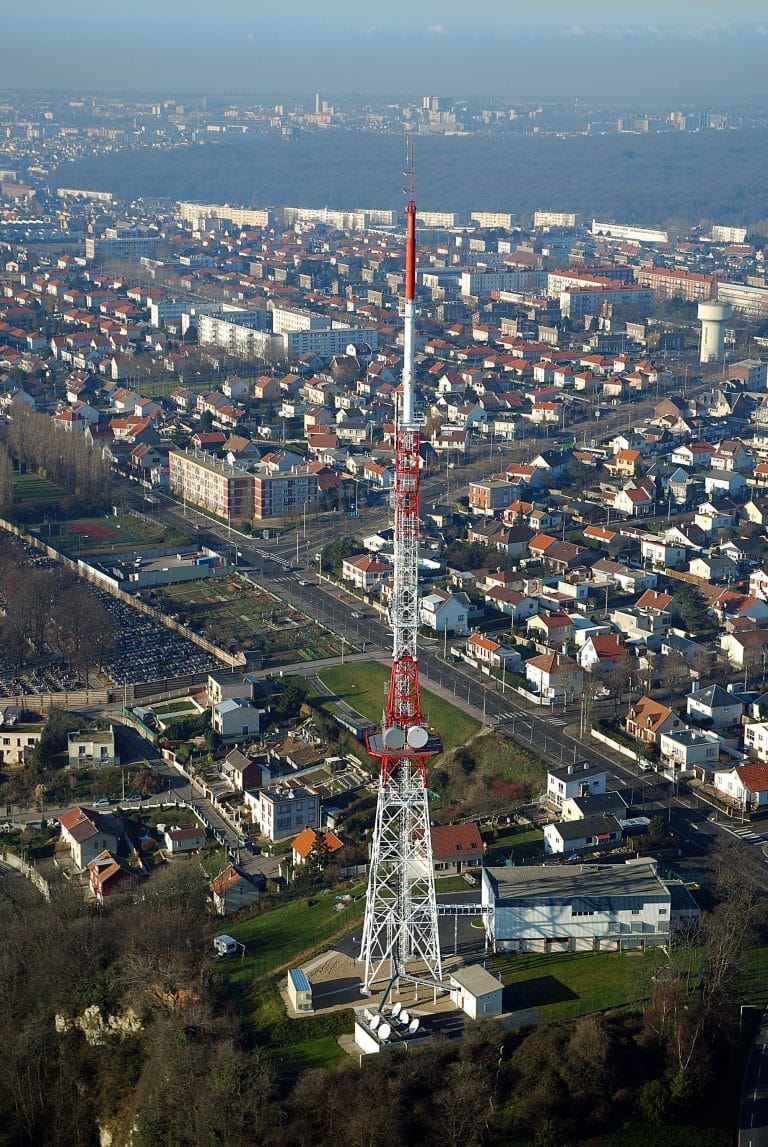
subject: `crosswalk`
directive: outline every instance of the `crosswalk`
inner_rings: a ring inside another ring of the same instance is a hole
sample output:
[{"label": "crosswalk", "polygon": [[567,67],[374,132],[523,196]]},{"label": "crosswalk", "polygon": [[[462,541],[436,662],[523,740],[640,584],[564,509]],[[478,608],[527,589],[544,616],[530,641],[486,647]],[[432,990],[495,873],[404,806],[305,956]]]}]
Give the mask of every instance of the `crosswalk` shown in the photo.
[{"label": "crosswalk", "polygon": [[764,844],[768,838],[765,834],[756,833],[754,830],[747,826],[743,826],[732,828],[725,826],[730,833],[748,844],[756,846]]}]

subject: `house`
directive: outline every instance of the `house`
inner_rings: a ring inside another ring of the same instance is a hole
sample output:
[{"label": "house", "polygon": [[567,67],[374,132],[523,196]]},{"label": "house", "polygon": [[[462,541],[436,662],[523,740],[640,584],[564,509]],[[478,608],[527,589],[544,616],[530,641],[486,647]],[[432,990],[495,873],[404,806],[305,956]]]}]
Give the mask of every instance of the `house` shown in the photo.
[{"label": "house", "polygon": [[562,648],[568,644],[573,635],[573,624],[567,613],[561,611],[551,612],[543,612],[530,618],[527,624],[527,634],[551,647]]},{"label": "house", "polygon": [[597,817],[607,815],[614,816],[620,822],[627,817],[627,803],[618,792],[610,791],[600,794],[591,794],[566,798],[561,807],[561,819],[565,821],[580,820],[586,817]]},{"label": "house", "polygon": [[539,602],[537,598],[521,592],[500,586],[493,586],[485,591],[484,600],[511,619],[513,625],[519,625],[537,613],[539,609]]},{"label": "house", "polygon": [[468,631],[468,624],[470,601],[466,593],[462,592],[452,593],[442,590],[434,590],[419,599],[419,623],[438,633],[451,633],[464,636]]},{"label": "house", "polygon": [[61,830],[61,841],[70,848],[73,861],[80,870],[84,869],[105,850],[114,853],[123,834],[122,822],[111,814],[104,814],[84,806],[77,806],[58,817]]},{"label": "house", "polygon": [[605,794],[606,790],[607,772],[599,766],[590,766],[587,761],[548,771],[546,800],[552,805],[560,809],[568,799]]},{"label": "house", "polygon": [[101,766],[105,767],[119,765],[119,757],[116,753],[115,746],[114,728],[111,726],[105,730],[74,731],[68,734],[68,763],[70,768]]},{"label": "house", "polygon": [[657,568],[661,568],[674,566],[678,561],[684,561],[687,555],[685,547],[674,543],[662,537],[646,534],[640,540],[642,561],[647,561]]},{"label": "house", "polygon": [[478,869],[482,867],[485,846],[482,840],[478,824],[474,821],[462,824],[439,826],[433,826],[431,830],[432,854],[435,874],[459,874],[464,871]]},{"label": "house", "polygon": [[744,706],[742,701],[716,683],[706,688],[695,690],[686,697],[686,715],[699,725],[706,724],[708,728],[721,729],[738,724],[744,711]]},{"label": "house", "polygon": [[625,728],[628,735],[643,743],[656,744],[661,734],[683,728],[683,722],[668,707],[648,696],[644,696],[631,703],[625,721]]},{"label": "house", "polygon": [[313,851],[317,854],[327,857],[333,855],[343,848],[343,841],[331,830],[323,832],[313,827],[308,826],[292,841],[292,858],[294,866],[299,866],[306,863]]},{"label": "house", "polygon": [[306,827],[316,828],[320,822],[320,798],[317,791],[309,787],[296,786],[292,788],[277,787],[268,789],[258,790],[251,803],[253,819],[262,834],[272,841],[282,840],[296,835]]},{"label": "house", "polygon": [[138,879],[138,874],[109,850],[105,850],[87,864],[89,886],[92,894],[98,903],[102,904],[106,898],[118,892],[131,890],[135,885]]},{"label": "house", "polygon": [[207,693],[209,705],[214,706],[227,699],[236,699],[245,700],[250,699],[251,695],[250,685],[244,680],[243,672],[222,670],[209,673],[207,683]]},{"label": "house", "polygon": [[753,670],[764,664],[768,663],[768,629],[746,629],[720,635],[720,645],[726,654],[731,665],[738,670]]},{"label": "house", "polygon": [[583,671],[576,661],[561,653],[544,653],[525,662],[525,673],[530,691],[538,695],[540,704],[568,703],[581,693],[583,686]]},{"label": "house", "polygon": [[268,786],[271,779],[271,772],[265,760],[255,760],[245,754],[237,747],[228,752],[220,767],[220,771],[229,781],[236,792],[244,792],[248,789]]},{"label": "house", "polygon": [[483,966],[479,964],[473,964],[458,969],[449,975],[450,996],[453,1003],[467,1015],[474,1019],[482,1017],[499,1016],[503,1014],[503,983]]},{"label": "house", "polygon": [[546,855],[566,854],[611,847],[622,842],[622,829],[617,819],[609,814],[588,816],[580,819],[548,824],[544,826],[544,850]]},{"label": "house", "polygon": [[744,748],[761,762],[768,763],[768,720],[749,722],[744,729]]},{"label": "house", "polygon": [[694,901],[682,884],[673,886],[660,878],[654,860],[624,864],[575,864],[516,867],[491,867],[483,869],[482,898],[488,943],[494,952],[534,952],[551,954],[575,951],[616,951],[668,945],[675,925],[699,913]]},{"label": "house", "polygon": [[206,830],[200,825],[182,825],[166,828],[161,836],[165,848],[170,854],[175,855],[181,852],[194,851],[204,847],[206,838]]},{"label": "house", "polygon": [[28,761],[33,748],[40,743],[45,725],[44,721],[34,722],[19,721],[17,717],[20,711],[15,711],[13,716],[5,715],[0,730],[0,764],[22,764]]},{"label": "house", "polygon": [[494,668],[500,668],[515,673],[519,672],[522,667],[522,658],[517,650],[481,633],[474,633],[467,640],[465,646],[466,656],[478,664]]},{"label": "house", "polygon": [[259,874],[251,874],[234,864],[230,864],[215,878],[210,882],[209,887],[215,911],[220,915],[227,915],[248,907],[259,901],[266,883],[264,877]]},{"label": "house", "polygon": [[619,642],[617,635],[613,633],[593,634],[584,642],[577,654],[577,660],[583,669],[591,673],[600,673],[608,671],[626,659],[626,650]]},{"label": "house", "polygon": [[711,470],[704,475],[704,485],[705,493],[709,496],[726,496],[736,498],[743,497],[747,489],[747,480],[743,473],[737,471]]},{"label": "house", "polygon": [[214,731],[225,741],[246,739],[259,734],[260,722],[263,711],[255,708],[249,701],[229,698],[212,707],[211,724]]},{"label": "house", "polygon": [[372,590],[386,578],[393,574],[391,565],[367,554],[362,554],[343,559],[342,570],[342,579],[353,583],[355,587],[368,592]]},{"label": "house", "polygon": [[736,766],[729,769],[717,770],[714,775],[714,787],[736,806],[744,811],[758,811],[768,808],[768,764],[759,763]]},{"label": "house", "polygon": [[707,771],[713,772],[719,761],[721,741],[717,734],[686,728],[659,734],[659,750],[664,767],[676,775],[685,774],[693,775],[695,769],[698,775],[705,775]]},{"label": "house", "polygon": [[286,987],[289,1002],[297,1014],[308,1015],[314,1012],[311,984],[304,970],[298,968],[289,970],[287,978]]}]

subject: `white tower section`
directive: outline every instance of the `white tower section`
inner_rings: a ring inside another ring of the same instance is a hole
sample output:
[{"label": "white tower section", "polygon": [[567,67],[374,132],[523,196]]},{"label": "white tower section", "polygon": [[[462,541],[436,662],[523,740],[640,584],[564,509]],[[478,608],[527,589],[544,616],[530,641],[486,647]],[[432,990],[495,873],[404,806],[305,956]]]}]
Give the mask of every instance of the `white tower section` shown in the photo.
[{"label": "white tower section", "polygon": [[411,195],[406,211],[404,362],[395,454],[395,478],[392,494],[394,518],[394,589],[390,614],[393,633],[393,656],[388,698],[380,731],[367,737],[368,752],[380,759],[381,766],[360,959],[364,963],[363,990],[370,991],[373,983],[382,979],[390,984],[412,976],[441,986],[442,977],[427,788],[427,758],[439,750],[438,738],[430,738],[421,713],[417,652],[418,620],[418,558],[420,443],[419,426],[414,407],[415,282],[415,234],[416,206],[413,196],[413,170],[411,158]]},{"label": "white tower section", "polygon": [[706,363],[719,362],[723,359],[725,323],[731,318],[731,306],[727,303],[703,302],[698,305],[698,318],[702,323],[700,353],[700,363]]}]

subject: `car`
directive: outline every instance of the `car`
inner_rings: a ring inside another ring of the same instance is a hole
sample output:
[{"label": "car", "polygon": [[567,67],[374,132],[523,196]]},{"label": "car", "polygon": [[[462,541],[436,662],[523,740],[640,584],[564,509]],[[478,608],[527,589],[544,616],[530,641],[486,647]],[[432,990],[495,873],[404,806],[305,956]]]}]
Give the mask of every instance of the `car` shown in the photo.
[{"label": "car", "polygon": [[653,771],[653,765],[647,761],[639,762],[639,770],[642,772]]},{"label": "car", "polygon": [[96,808],[106,808],[110,806],[111,802],[110,798],[105,797],[101,797],[94,802],[93,807]]},{"label": "car", "polygon": [[352,611],[349,616],[353,619],[360,619],[364,616],[361,612],[357,611]]},{"label": "car", "polygon": [[143,794],[137,791],[130,794],[126,799],[130,801],[134,801],[138,800],[139,801],[143,800]]}]

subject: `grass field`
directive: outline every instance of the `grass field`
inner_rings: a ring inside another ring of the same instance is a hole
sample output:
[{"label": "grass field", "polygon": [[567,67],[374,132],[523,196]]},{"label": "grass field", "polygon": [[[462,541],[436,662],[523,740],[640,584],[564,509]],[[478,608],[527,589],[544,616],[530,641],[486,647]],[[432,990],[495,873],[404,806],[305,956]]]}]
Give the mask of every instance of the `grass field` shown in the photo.
[{"label": "grass field", "polygon": [[[375,662],[357,662],[341,666],[336,666],[323,669],[319,675],[324,684],[339,697],[364,716],[376,723],[380,721],[389,681],[389,669]],[[447,701],[423,689],[421,694],[423,713],[430,724],[440,735],[445,751],[463,744],[480,730],[480,723]]]},{"label": "grass field", "polygon": [[558,955],[525,954],[492,957],[493,967],[504,983],[512,987],[512,1008],[535,1008],[543,1020],[558,1021],[613,1008],[640,1005],[645,994],[651,960],[659,961],[652,953],[621,952],[617,953],[578,953]]},{"label": "grass field", "polygon": [[50,504],[58,502],[66,502],[70,496],[63,490],[46,479],[35,473],[16,474],[14,476],[14,509],[26,510],[37,505]]}]

